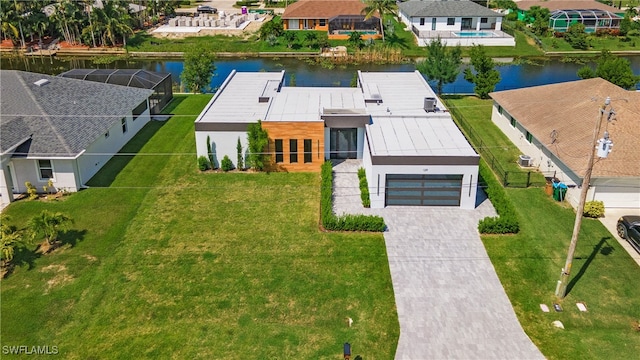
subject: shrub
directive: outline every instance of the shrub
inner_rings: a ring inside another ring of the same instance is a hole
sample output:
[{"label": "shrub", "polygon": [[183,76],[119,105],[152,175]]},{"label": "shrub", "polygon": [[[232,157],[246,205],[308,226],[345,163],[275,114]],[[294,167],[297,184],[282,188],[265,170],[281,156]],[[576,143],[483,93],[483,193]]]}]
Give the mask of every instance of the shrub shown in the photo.
[{"label": "shrub", "polygon": [[482,160],[479,167],[479,175],[485,182],[487,186],[486,191],[488,197],[491,201],[498,215],[497,217],[486,217],[479,222],[478,227],[479,232],[485,234],[496,234],[519,233],[519,224],[516,212],[514,207],[510,200],[506,195],[503,188],[490,170]]},{"label": "shrub", "polygon": [[242,169],[244,168],[244,165],[242,153],[242,146],[240,138],[238,137],[236,149],[237,151],[237,168],[241,170]]},{"label": "shrub", "polygon": [[38,198],[37,189],[36,187],[32,185],[28,180],[26,183],[25,181],[25,186],[27,189],[28,199],[31,200]]},{"label": "shrub", "polygon": [[583,214],[583,216],[584,216],[592,218],[599,218],[604,216],[605,212],[604,203],[601,201],[589,201],[585,203]]},{"label": "shrub", "polygon": [[198,169],[201,171],[205,171],[209,169],[210,168],[210,164],[208,158],[205,156],[199,156],[197,160],[198,165]]},{"label": "shrub", "polygon": [[331,162],[327,161],[322,165],[321,172],[321,222],[324,228],[328,230],[341,231],[363,231],[382,232],[386,227],[383,218],[379,216],[355,215],[350,215],[336,216],[333,212],[332,184],[333,178],[332,166]]},{"label": "shrub", "polygon": [[362,205],[366,208],[370,208],[370,196],[367,179],[366,178],[366,174],[364,168],[359,168],[358,170],[359,186],[360,188]]},{"label": "shrub", "polygon": [[233,164],[229,157],[226,155],[225,155],[221,163],[221,169],[226,172],[232,170],[233,168]]}]

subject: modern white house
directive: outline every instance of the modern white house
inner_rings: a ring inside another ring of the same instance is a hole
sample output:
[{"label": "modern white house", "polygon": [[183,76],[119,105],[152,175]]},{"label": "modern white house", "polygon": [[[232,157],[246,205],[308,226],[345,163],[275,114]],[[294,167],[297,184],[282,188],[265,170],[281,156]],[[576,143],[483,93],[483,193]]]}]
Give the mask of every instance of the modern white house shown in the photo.
[{"label": "modern white house", "polygon": [[[603,137],[606,130],[614,144],[607,158],[597,159],[594,165],[587,200],[602,200],[606,208],[640,209],[640,142],[637,137],[640,126],[640,92],[626,90],[599,78],[490,93],[494,101],[492,120],[530,160],[530,167],[551,175],[568,185],[567,200],[575,207],[579,201],[580,191],[588,163],[589,154],[592,150],[593,138],[597,120],[602,116],[602,124],[598,137]],[[601,116],[600,109],[608,96],[612,103]]]},{"label": "modern white house", "polygon": [[371,207],[378,208],[393,205],[438,206],[451,206],[471,209],[475,207],[479,157],[453,122],[449,113],[419,72],[358,72],[358,86],[353,88],[327,87],[296,87],[284,86],[284,72],[239,73],[234,71],[229,76],[195,122],[196,151],[198,156],[207,156],[210,147],[216,164],[226,155],[235,162],[237,155],[236,147],[239,138],[246,156],[248,124],[260,120],[269,137],[268,152],[271,156],[272,168],[278,171],[318,171],[326,159],[361,159],[366,172],[371,194]]},{"label": "modern white house", "polygon": [[76,191],[84,186],[88,180],[150,120],[149,99],[154,90],[135,88],[12,70],[0,70],[0,81],[0,192],[2,204],[14,201],[13,193],[26,193],[25,182],[30,182],[40,193],[51,179],[56,190]]},{"label": "modern white house", "polygon": [[487,8],[469,0],[411,0],[398,4],[398,13],[401,20],[414,34],[419,46],[425,46],[435,39],[440,38],[442,42],[448,46],[471,46],[475,45],[498,46],[515,46],[515,39],[510,35],[502,31],[502,20],[504,15]]}]

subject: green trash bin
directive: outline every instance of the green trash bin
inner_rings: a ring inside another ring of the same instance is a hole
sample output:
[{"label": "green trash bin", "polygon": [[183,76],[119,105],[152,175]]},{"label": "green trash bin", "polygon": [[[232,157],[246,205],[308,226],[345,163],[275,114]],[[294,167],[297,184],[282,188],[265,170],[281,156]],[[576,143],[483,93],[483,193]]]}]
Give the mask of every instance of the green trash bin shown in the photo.
[{"label": "green trash bin", "polygon": [[562,182],[554,182],[553,185],[553,196],[554,200],[558,201],[562,201],[565,199],[567,190],[567,185]]}]

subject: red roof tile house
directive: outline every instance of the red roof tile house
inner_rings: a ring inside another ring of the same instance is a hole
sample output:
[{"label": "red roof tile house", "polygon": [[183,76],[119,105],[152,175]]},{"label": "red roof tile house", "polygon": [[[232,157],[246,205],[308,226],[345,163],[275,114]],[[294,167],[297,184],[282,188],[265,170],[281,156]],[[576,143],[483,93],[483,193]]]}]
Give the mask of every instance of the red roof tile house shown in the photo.
[{"label": "red roof tile house", "polygon": [[369,19],[365,21],[365,17],[364,10],[366,6],[361,0],[301,0],[288,6],[282,16],[285,30],[308,30],[327,31],[330,39],[348,39],[351,32],[356,31],[362,33],[364,39],[372,38],[376,39],[381,37],[380,21],[379,17],[373,16]]}]

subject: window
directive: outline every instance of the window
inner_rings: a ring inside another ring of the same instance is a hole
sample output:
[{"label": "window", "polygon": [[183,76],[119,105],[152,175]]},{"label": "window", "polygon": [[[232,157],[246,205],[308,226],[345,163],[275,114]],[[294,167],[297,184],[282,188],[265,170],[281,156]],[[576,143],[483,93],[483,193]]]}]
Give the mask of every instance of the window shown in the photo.
[{"label": "window", "polygon": [[38,160],[37,164],[38,166],[38,172],[40,179],[41,180],[53,179],[53,169],[52,165],[51,160]]},{"label": "window", "polygon": [[483,23],[483,24],[488,22],[488,18],[481,18],[480,22]]},{"label": "window", "polygon": [[297,143],[297,139],[291,139],[289,140],[290,144],[289,143],[290,151],[290,163],[297,163],[298,161],[298,154]]},{"label": "window", "polygon": [[529,132],[527,130],[526,134],[526,138],[529,143],[531,143],[533,140],[533,135]]},{"label": "window", "polygon": [[450,26],[455,25],[455,18],[447,18],[447,25]]},{"label": "window", "polygon": [[425,18],[420,18],[420,24],[421,26],[425,25]]},{"label": "window", "polygon": [[121,122],[122,128],[122,133],[126,133],[127,131],[127,127],[126,118],[122,118]]},{"label": "window", "polygon": [[109,138],[109,134],[110,136],[109,131],[108,131],[104,134],[105,138]]},{"label": "window", "polygon": [[312,161],[312,140],[310,139],[305,139],[304,142],[304,163],[311,163]]},{"label": "window", "polygon": [[511,126],[515,128],[516,126],[516,122],[515,118],[511,117],[510,116],[510,120]]},{"label": "window", "polygon": [[434,31],[436,30],[437,24],[437,20],[436,18],[432,18],[432,25],[431,30]]},{"label": "window", "polygon": [[283,140],[281,139],[275,139],[275,147],[276,163],[281,163],[284,161],[283,158]]},{"label": "window", "polygon": [[147,101],[145,100],[137,106],[133,111],[133,121],[134,121],[143,113],[147,110]]},{"label": "window", "polygon": [[498,112],[501,116],[503,114],[503,110],[502,106],[498,105]]},{"label": "window", "polygon": [[326,19],[319,19],[319,26],[326,26]]}]

